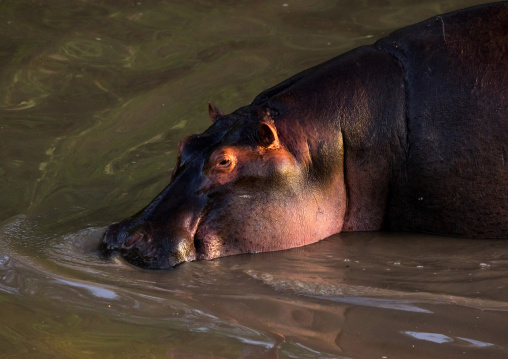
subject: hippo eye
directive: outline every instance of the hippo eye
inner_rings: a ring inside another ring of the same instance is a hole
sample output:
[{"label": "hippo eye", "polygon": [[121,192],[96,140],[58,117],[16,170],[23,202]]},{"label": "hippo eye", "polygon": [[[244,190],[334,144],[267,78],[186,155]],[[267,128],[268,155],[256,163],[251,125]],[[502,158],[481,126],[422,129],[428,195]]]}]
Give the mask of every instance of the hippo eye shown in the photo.
[{"label": "hippo eye", "polygon": [[216,162],[215,169],[225,173],[229,173],[234,167],[236,163],[236,161],[235,157],[228,155],[224,154],[217,158]]},{"label": "hippo eye", "polygon": [[229,159],[222,159],[218,164],[221,166],[229,166],[231,164],[231,160]]},{"label": "hippo eye", "polygon": [[218,173],[227,174],[231,172],[235,167],[237,163],[237,157],[233,154],[231,150],[227,149],[221,150],[211,155],[207,168],[213,172]]}]

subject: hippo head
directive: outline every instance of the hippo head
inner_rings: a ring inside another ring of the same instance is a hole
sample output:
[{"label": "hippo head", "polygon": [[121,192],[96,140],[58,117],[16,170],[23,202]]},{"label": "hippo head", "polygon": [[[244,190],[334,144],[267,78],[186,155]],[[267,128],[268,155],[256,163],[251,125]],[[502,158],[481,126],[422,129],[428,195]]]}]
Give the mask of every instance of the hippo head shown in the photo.
[{"label": "hippo head", "polygon": [[[201,134],[188,136],[180,142],[178,159],[169,185],[146,207],[134,216],[108,227],[102,239],[101,248],[107,254],[118,252],[129,262],[145,268],[170,268],[182,262],[239,254],[280,250],[312,243],[341,230],[345,199],[343,180],[337,176],[343,154],[340,138],[330,147],[319,143],[308,134],[297,121],[281,121],[281,111],[258,103],[240,109],[227,116],[210,104],[208,110],[214,124]],[[323,156],[335,157],[329,162]]]}]

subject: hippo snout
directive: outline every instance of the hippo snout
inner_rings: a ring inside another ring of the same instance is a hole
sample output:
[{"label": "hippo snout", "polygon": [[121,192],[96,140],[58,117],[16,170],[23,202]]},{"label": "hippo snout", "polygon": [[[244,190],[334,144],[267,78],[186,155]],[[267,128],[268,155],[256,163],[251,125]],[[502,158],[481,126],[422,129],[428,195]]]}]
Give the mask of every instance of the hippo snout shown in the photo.
[{"label": "hippo snout", "polygon": [[118,254],[130,263],[137,266],[149,269],[169,269],[183,262],[196,260],[196,251],[194,245],[194,240],[184,231],[174,230],[169,233],[161,231],[151,230],[148,228],[140,226],[129,226],[121,222],[112,225],[107,228],[104,234],[99,248],[108,256]]}]

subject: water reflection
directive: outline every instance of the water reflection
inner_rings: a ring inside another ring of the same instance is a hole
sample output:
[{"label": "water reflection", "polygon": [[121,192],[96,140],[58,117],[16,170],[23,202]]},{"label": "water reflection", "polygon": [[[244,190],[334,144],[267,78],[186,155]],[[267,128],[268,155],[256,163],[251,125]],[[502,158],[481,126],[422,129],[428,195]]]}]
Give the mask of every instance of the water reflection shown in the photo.
[{"label": "water reflection", "polygon": [[[111,326],[113,321],[120,332],[134,330],[132,339],[153,346],[161,328],[174,339],[172,350],[179,355],[191,355],[187,348],[192,343],[201,343],[204,337],[209,348],[217,349],[217,343],[227,343],[234,348],[226,357],[238,357],[247,351],[251,356],[314,357],[318,351],[325,357],[336,357],[350,352],[361,358],[377,350],[377,346],[357,346],[356,340],[367,341],[382,336],[393,349],[404,345],[404,335],[429,343],[447,343],[476,350],[489,350],[488,354],[506,353],[503,324],[508,316],[505,281],[508,265],[503,241],[464,241],[452,238],[418,235],[375,233],[354,233],[335,236],[312,246],[281,252],[227,257],[213,261],[187,263],[172,271],[148,271],[133,267],[121,259],[110,261],[97,256],[95,245],[102,232],[102,228],[92,228],[51,239],[52,247],[41,251],[39,258],[23,255],[26,245],[19,242],[18,231],[30,227],[34,237],[45,237],[44,231],[25,217],[19,217],[1,227],[2,259],[0,269],[0,298],[16,293],[34,306],[52,310],[58,302],[58,313],[78,313],[80,323],[99,316],[103,321],[92,325]],[[439,258],[449,256],[437,251],[448,247],[461,252],[460,258],[445,265]],[[426,331],[409,330],[419,323],[425,323]],[[480,296],[469,289],[479,290],[485,286],[491,289]],[[103,333],[97,343],[111,340],[111,334]],[[454,328],[454,336],[437,334],[449,329]],[[491,262],[491,268],[485,271],[478,263]],[[152,329],[147,334],[136,329],[147,326]],[[443,285],[447,286],[447,291],[435,291]],[[424,263],[424,270],[418,267],[418,263]],[[472,320],[476,326],[464,324]],[[12,303],[4,309],[12,310]],[[378,318],[374,326],[371,318]],[[355,335],[362,332],[361,339]]]},{"label": "water reflection", "polygon": [[67,285],[73,287],[79,288],[83,288],[90,292],[93,295],[98,298],[111,299],[115,299],[119,297],[113,290],[106,289],[98,286],[87,284],[80,283],[73,281],[58,279],[57,278],[56,282]]},{"label": "water reflection", "polygon": [[[462,346],[467,346],[465,347],[471,346],[481,348],[493,346],[495,344],[480,341],[467,338],[459,337],[455,338],[455,339],[449,336],[437,333],[413,332],[409,331],[403,333],[420,340],[427,341],[440,344],[458,342],[455,344]],[[465,341],[467,343],[461,343]]]}]

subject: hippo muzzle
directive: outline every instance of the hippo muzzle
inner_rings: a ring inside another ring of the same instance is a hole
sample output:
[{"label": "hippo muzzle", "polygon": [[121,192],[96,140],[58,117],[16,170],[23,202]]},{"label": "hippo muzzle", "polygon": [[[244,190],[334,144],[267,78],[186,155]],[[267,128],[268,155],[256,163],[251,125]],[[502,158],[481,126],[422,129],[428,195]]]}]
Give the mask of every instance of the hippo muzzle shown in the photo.
[{"label": "hippo muzzle", "polygon": [[149,269],[164,269],[171,268],[183,262],[196,260],[196,253],[192,236],[184,230],[178,231],[173,230],[170,237],[159,230],[155,231],[150,231],[151,223],[146,223],[141,226],[137,225],[133,222],[126,221],[111,225],[104,234],[102,241],[101,248],[103,252],[110,255],[116,252],[120,254],[125,260],[137,266]]},{"label": "hippo muzzle", "polygon": [[166,269],[171,268],[183,262],[196,260],[196,251],[194,243],[194,236],[198,226],[201,215],[206,203],[206,197],[194,191],[197,179],[196,172],[193,168],[187,168],[175,178],[149,205],[132,217],[110,226],[105,231],[100,246],[102,251],[107,255],[118,253],[127,261],[137,266],[149,269]]}]

